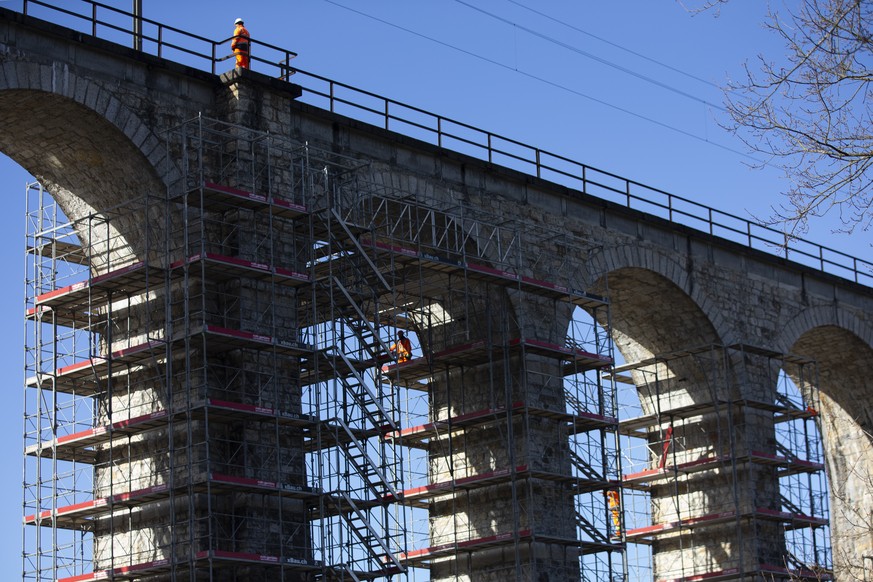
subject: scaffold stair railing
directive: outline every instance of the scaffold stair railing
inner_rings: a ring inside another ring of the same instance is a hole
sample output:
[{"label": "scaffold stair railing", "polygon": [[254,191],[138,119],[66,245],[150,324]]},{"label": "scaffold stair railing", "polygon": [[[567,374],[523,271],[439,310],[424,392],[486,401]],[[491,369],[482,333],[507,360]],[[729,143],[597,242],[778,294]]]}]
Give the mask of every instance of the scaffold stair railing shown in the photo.
[{"label": "scaffold stair railing", "polygon": [[572,464],[576,469],[581,474],[593,481],[598,480],[602,480],[603,478],[599,473],[576,452],[571,448],[569,451]]},{"label": "scaffold stair railing", "polygon": [[[339,214],[336,209],[331,208],[329,220],[336,222],[341,228],[344,241],[349,241],[353,245],[352,256],[359,258],[368,265],[369,271],[365,272],[361,267],[355,267],[361,270],[362,279],[369,280],[369,276],[373,276],[381,289],[390,292],[392,288],[362,246],[358,238],[353,232],[349,225]],[[333,236],[333,229],[328,228],[328,230]]]},{"label": "scaffold stair railing", "polygon": [[795,455],[793,451],[783,443],[777,441],[775,446],[777,453],[781,455],[790,462],[797,462],[801,460]]},{"label": "scaffold stair railing", "polygon": [[605,543],[609,543],[608,536],[600,529],[591,523],[577,510],[575,513],[576,522],[577,526],[593,540],[597,542]]},{"label": "scaffold stair railing", "polygon": [[337,355],[342,363],[342,368],[338,367],[339,362],[334,358],[328,358],[336,377],[346,392],[356,403],[372,427],[384,432],[394,431],[398,429],[397,424],[381,403],[370,384],[366,382],[347,355],[338,350]]},{"label": "scaffold stair railing", "polygon": [[784,557],[785,563],[785,567],[792,569],[796,571],[805,571],[809,569],[811,565],[808,563],[806,563],[797,557],[791,552],[786,550]]},{"label": "scaffold stair railing", "polygon": [[796,403],[791,400],[788,396],[777,391],[775,397],[777,403],[785,407],[785,408],[797,411],[800,410]]},{"label": "scaffold stair railing", "polygon": [[355,318],[345,320],[349,327],[355,334],[362,346],[374,357],[376,357],[381,354],[387,354],[389,350],[388,346],[381,340],[375,327],[370,322],[352,296],[352,294],[344,284],[337,277],[333,277],[333,281],[348,302],[354,313]]},{"label": "scaffold stair railing", "polygon": [[388,345],[380,338],[376,326],[366,319],[353,319],[351,320],[346,320],[346,325],[351,329],[365,351],[375,360],[383,357],[386,358],[389,351]]},{"label": "scaffold stair railing", "polygon": [[342,498],[352,511],[343,513],[353,532],[369,551],[372,557],[379,563],[391,563],[402,572],[405,568],[401,564],[390,548],[385,543],[380,534],[370,523],[365,512],[361,510],[350,496],[343,492]]},{"label": "scaffold stair railing", "polygon": [[[361,582],[361,579],[357,575],[353,569],[353,568],[347,565],[342,565],[340,569],[343,577],[342,580],[346,580],[346,576],[354,582]],[[320,577],[315,579],[321,579]]]},{"label": "scaffold stair railing", "polygon": [[780,495],[780,502],[783,508],[788,510],[791,514],[801,515],[805,513],[803,510],[791,501],[784,495]]},{"label": "scaffold stair railing", "polygon": [[379,464],[374,462],[349,425],[344,420],[337,418],[332,424],[337,431],[342,430],[344,435],[337,434],[337,442],[340,443],[339,447],[345,454],[348,460],[356,470],[356,475],[360,477],[366,486],[378,499],[390,495],[395,499],[399,495],[398,491],[393,485],[388,477],[380,468]]},{"label": "scaffold stair railing", "polygon": [[565,399],[573,412],[584,412],[584,405],[570,390],[565,387],[564,392]]}]

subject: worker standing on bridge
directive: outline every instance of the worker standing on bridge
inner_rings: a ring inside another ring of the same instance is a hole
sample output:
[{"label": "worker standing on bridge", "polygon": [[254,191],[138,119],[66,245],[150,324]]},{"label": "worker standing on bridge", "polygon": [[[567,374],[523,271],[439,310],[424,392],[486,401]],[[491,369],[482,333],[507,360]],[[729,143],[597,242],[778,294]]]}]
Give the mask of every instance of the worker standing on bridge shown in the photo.
[{"label": "worker standing on bridge", "polygon": [[246,29],[242,18],[237,18],[235,22],[235,28],[232,40],[231,47],[236,58],[236,67],[248,69],[250,64],[250,36],[248,30]]}]

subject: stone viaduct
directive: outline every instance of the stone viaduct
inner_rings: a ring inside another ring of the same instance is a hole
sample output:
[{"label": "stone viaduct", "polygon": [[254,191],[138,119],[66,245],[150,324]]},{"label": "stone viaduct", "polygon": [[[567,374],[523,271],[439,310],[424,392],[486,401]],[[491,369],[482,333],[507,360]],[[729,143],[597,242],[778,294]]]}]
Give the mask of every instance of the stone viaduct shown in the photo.
[{"label": "stone viaduct", "polygon": [[[301,87],[248,71],[211,74],[13,12],[0,9],[0,150],[38,178],[73,222],[142,195],[163,197],[185,171],[181,160],[167,144],[167,132],[200,115],[361,163],[368,181],[403,194],[406,200],[435,200],[444,208],[462,205],[517,224],[522,231],[564,232],[573,243],[567,248],[547,238],[521,254],[526,273],[565,281],[609,300],[609,315],[596,315],[628,365],[612,374],[637,384],[642,414],[666,416],[671,430],[685,426],[681,444],[663,432],[667,425],[654,420],[638,425],[655,455],[649,468],[657,468],[662,445],[679,467],[716,451],[726,412],[704,407],[711,401],[733,411],[730,422],[744,429],[730,438],[733,479],[727,486],[722,476],[725,465],[665,481],[649,481],[654,524],[675,522],[685,516],[724,513],[721,501],[729,498],[734,508],[730,520],[650,538],[656,579],[670,578],[677,560],[686,564],[678,578],[717,572],[715,579],[762,579],[761,564],[785,566],[785,534],[800,529],[797,524],[741,518],[761,509],[783,513],[778,492],[779,467],[749,459],[775,441],[774,409],[735,406],[735,402],[776,402],[778,369],[783,369],[816,405],[830,487],[830,531],[835,578],[860,581],[873,565],[873,295],[870,287],[520,172],[373,126],[298,101]],[[535,537],[528,550],[508,554],[493,546],[461,555],[433,552],[432,579],[483,579],[495,561],[514,561],[518,579],[561,580],[578,576],[578,558],[566,545]],[[542,340],[565,334],[571,313],[535,303],[536,320],[516,324],[515,333]],[[113,224],[127,245],[142,255],[145,222],[173,231],[174,220],[158,213]],[[430,419],[437,420],[463,398],[477,399],[474,392],[451,385],[456,376],[433,382]],[[536,529],[564,510],[561,493],[544,478],[540,491],[545,502],[514,528]],[[443,520],[458,520],[459,506],[436,500],[429,506],[433,549]],[[518,480],[469,493],[463,511],[474,522],[479,502],[518,486]],[[472,365],[468,385],[495,374],[496,366]],[[511,519],[491,511],[495,535],[512,528]],[[181,570],[168,569],[148,579],[181,579]],[[511,360],[500,373],[511,376],[527,363]],[[464,446],[489,448],[485,431]],[[519,302],[518,295],[502,290],[492,301]],[[531,440],[545,439],[549,430],[527,427]],[[795,363],[815,361],[814,374],[801,373]],[[432,453],[433,472],[449,461]],[[90,265],[94,274],[111,268],[94,260]],[[715,363],[717,380],[706,371],[707,357]],[[574,526],[553,536],[576,537]],[[102,547],[132,543],[120,537]],[[788,568],[772,571],[777,578],[787,578]],[[305,572],[280,579],[312,579]],[[533,571],[522,566],[529,560],[539,564]],[[79,232],[83,244],[98,244]],[[93,567],[112,571],[112,562]]]}]

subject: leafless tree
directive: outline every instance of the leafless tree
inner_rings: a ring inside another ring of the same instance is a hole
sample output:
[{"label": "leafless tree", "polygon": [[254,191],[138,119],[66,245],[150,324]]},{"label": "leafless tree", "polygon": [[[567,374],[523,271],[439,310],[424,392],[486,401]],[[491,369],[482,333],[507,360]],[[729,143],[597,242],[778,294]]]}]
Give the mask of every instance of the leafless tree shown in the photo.
[{"label": "leafless tree", "polygon": [[[783,167],[791,182],[786,201],[775,208],[772,222],[784,224],[788,232],[797,234],[805,232],[809,219],[832,211],[839,213],[843,233],[869,229],[873,221],[873,176],[870,171],[873,160],[873,101],[870,84],[873,78],[873,3],[869,0],[797,0],[795,9],[781,11],[769,10],[766,26],[784,41],[787,51],[777,60],[760,55],[754,63],[745,63],[745,79],[730,84],[726,89],[726,102],[731,117],[726,127],[740,137],[752,150],[765,157],[764,163]],[[694,12],[721,9],[729,0],[687,0],[685,7]]]}]

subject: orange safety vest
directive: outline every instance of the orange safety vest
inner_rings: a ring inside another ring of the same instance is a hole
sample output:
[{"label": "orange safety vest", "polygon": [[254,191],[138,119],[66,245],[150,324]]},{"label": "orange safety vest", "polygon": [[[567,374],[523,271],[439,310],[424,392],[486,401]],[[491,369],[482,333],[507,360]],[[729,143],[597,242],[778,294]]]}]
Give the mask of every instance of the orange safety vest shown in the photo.
[{"label": "orange safety vest", "polygon": [[403,338],[391,346],[391,351],[395,351],[397,355],[397,360],[401,363],[410,359],[412,349],[411,342],[408,338]]},{"label": "orange safety vest", "polygon": [[237,25],[234,32],[234,36],[232,40],[231,48],[235,52],[239,51],[248,53],[249,51],[250,35],[246,28],[242,25]]},{"label": "orange safety vest", "polygon": [[614,526],[614,536],[621,536],[621,526],[620,503],[620,496],[618,491],[611,490],[606,492],[608,503]]}]

